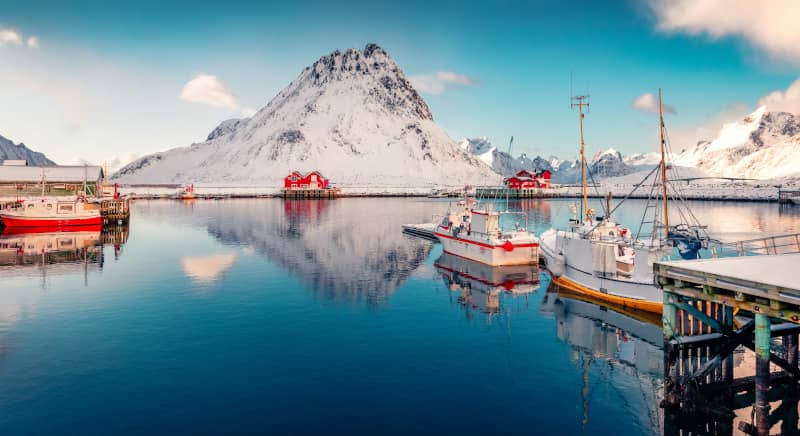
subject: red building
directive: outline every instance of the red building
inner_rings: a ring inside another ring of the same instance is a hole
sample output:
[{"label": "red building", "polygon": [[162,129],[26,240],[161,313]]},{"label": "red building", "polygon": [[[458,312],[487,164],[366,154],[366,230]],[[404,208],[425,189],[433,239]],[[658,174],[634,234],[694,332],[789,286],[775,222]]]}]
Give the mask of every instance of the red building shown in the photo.
[{"label": "red building", "polygon": [[551,180],[551,172],[547,170],[544,170],[540,172],[533,172],[526,170],[521,170],[513,176],[505,179],[503,184],[508,188],[518,190],[544,188],[550,188]]},{"label": "red building", "polygon": [[293,171],[284,178],[284,189],[290,190],[329,189],[329,180],[324,177],[319,171],[313,171],[303,175],[297,171]]}]

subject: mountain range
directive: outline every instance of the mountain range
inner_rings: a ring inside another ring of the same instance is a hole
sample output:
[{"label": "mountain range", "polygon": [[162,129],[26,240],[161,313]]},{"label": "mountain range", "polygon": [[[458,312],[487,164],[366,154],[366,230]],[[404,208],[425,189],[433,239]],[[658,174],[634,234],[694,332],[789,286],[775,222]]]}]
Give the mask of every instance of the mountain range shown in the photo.
[{"label": "mountain range", "polygon": [[56,164],[42,153],[30,150],[24,143],[15,144],[10,140],[0,135],[0,163],[5,160],[26,160],[29,165],[41,166],[54,165]]}]

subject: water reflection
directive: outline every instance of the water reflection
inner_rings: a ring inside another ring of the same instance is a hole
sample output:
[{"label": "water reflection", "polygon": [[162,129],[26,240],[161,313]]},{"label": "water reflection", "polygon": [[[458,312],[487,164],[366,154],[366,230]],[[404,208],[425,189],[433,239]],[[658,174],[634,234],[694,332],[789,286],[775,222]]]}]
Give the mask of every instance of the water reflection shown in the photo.
[{"label": "water reflection", "polygon": [[[491,320],[493,315],[501,313],[501,298],[502,294],[519,295],[526,295],[534,292],[538,289],[539,279],[538,267],[529,265],[493,267],[477,262],[443,252],[440,257],[435,261],[434,265],[449,290],[458,293],[458,302],[464,309],[468,318],[472,318],[475,311],[488,315],[486,320]],[[529,307],[525,303],[524,308]]]},{"label": "water reflection", "polygon": [[663,393],[663,352],[661,346],[663,336],[659,317],[646,312],[634,311],[602,303],[551,284],[540,307],[543,313],[553,313],[556,320],[556,334],[558,339],[569,344],[573,350],[572,361],[583,370],[581,394],[583,401],[583,425],[591,418],[591,401],[593,390],[606,389],[613,391],[619,402],[619,406],[624,415],[639,421],[637,427],[661,433],[663,426],[663,412],[659,406]]},{"label": "water reflection", "polygon": [[190,278],[198,282],[212,282],[217,280],[226,271],[232,267],[237,257],[235,253],[228,253],[226,254],[217,254],[201,256],[187,256],[181,259],[181,263],[184,273]]},{"label": "water reflection", "polygon": [[441,211],[442,205],[432,202],[417,202],[418,208],[408,207],[408,203],[389,199],[385,201],[370,199],[322,200],[281,200],[209,202],[196,204],[192,212],[207,216],[208,233],[226,244],[242,245],[276,263],[299,279],[319,297],[339,301],[381,303],[409,278],[411,273],[425,261],[431,249],[432,243],[403,235],[400,231],[401,224],[419,221],[420,209],[429,215]]},{"label": "water reflection", "polygon": [[82,265],[86,268],[102,269],[105,260],[104,245],[112,246],[115,259],[120,256],[122,247],[127,240],[128,234],[127,226],[104,228],[98,225],[68,228],[57,231],[46,228],[34,228],[17,230],[7,229],[0,234],[0,266],[4,274],[19,273],[24,274],[29,270],[23,267],[39,266],[43,273],[47,267],[48,272],[67,272],[73,270],[75,265]]}]

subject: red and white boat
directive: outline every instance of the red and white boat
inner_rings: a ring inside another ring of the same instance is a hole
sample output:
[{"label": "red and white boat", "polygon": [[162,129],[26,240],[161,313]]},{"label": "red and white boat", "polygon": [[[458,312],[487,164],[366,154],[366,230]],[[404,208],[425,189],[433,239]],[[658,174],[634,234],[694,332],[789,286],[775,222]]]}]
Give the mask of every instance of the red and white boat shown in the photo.
[{"label": "red and white boat", "polygon": [[[524,265],[538,263],[538,251],[539,243],[538,238],[527,230],[527,217],[523,214],[515,212],[501,212],[493,211],[489,208],[480,206],[472,198],[460,203],[464,209],[449,212],[435,228],[434,234],[442,244],[444,252],[493,266]],[[517,214],[525,218],[525,226],[521,226],[517,223],[513,230],[503,230],[500,226],[501,216]]]},{"label": "red and white boat", "polygon": [[6,229],[23,228],[61,228],[75,226],[102,225],[102,218],[99,204],[90,203],[81,197],[43,197],[39,199],[33,199],[20,201],[17,207],[0,210],[0,217]]}]

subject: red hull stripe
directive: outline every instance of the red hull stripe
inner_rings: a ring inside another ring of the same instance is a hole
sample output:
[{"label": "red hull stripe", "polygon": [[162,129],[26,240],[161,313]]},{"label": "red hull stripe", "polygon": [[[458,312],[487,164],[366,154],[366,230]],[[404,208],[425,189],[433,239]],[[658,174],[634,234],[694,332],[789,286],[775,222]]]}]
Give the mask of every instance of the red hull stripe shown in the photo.
[{"label": "red hull stripe", "polygon": [[76,219],[37,219],[13,218],[5,216],[1,219],[6,228],[21,227],[49,227],[51,228],[65,226],[102,225],[102,217],[100,216]]},{"label": "red hull stripe", "polygon": [[[485,248],[496,249],[505,249],[504,245],[491,245],[475,241],[472,241],[453,237],[449,235],[437,232],[433,232],[435,236],[453,240],[466,243],[480,246]],[[538,247],[539,243],[530,243],[526,244],[514,244],[513,248],[527,248]]]}]

